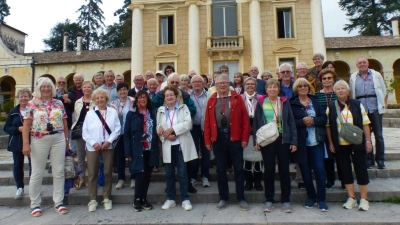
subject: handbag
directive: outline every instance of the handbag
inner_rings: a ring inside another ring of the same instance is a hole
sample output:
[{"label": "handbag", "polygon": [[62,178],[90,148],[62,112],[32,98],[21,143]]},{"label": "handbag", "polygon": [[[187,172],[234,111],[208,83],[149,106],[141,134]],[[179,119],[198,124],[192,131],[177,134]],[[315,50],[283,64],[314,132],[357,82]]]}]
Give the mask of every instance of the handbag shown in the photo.
[{"label": "handbag", "polygon": [[267,123],[257,130],[256,135],[257,144],[263,147],[274,142],[279,136],[278,127],[277,129],[276,121],[272,121],[272,122]]},{"label": "handbag", "polygon": [[347,121],[345,124],[340,110],[339,108],[338,101],[337,99],[335,102],[335,105],[338,117],[341,124],[341,128],[339,134],[339,136],[348,142],[352,144],[359,145],[362,143],[363,139],[363,130],[356,126],[352,124],[347,123]]},{"label": "handbag", "polygon": [[78,174],[76,168],[76,163],[73,157],[69,155],[68,154],[65,158],[65,164],[64,169],[65,175],[65,179],[71,179],[77,177]]},{"label": "handbag", "polygon": [[83,122],[79,122],[79,123],[75,125],[73,129],[71,131],[71,140],[75,140],[81,138],[82,138],[82,128]]},{"label": "handbag", "polygon": [[[105,128],[108,134],[111,135],[112,132],[111,131],[106,122],[102,117],[99,111],[100,110],[95,110],[95,112],[101,121],[101,122],[105,124]],[[118,143],[119,140],[121,136],[120,134],[110,145],[112,149],[114,149]]]},{"label": "handbag", "polygon": [[243,154],[243,158],[245,161],[256,162],[262,162],[263,160],[262,156],[261,151],[257,151],[254,149],[253,140],[252,136],[250,136],[249,142],[247,147],[245,148],[244,149]]}]

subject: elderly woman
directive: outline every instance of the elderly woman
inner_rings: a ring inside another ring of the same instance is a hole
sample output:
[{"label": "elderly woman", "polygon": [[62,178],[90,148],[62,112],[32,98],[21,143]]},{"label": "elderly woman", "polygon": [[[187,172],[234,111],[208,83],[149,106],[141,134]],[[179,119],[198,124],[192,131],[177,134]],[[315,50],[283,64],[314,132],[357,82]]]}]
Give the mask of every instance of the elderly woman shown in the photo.
[{"label": "elderly woman", "polygon": [[[28,103],[32,97],[31,93],[29,89],[24,88],[17,91],[17,96],[19,104],[15,108],[11,109],[7,117],[6,123],[4,125],[4,130],[9,136],[7,150],[12,152],[14,164],[13,171],[14,178],[16,185],[17,191],[15,195],[15,199],[21,199],[24,194],[24,155],[22,151],[23,142],[22,141],[23,119],[27,112],[26,107]],[[29,175],[31,174],[31,161],[29,156],[28,158],[29,166],[30,170]]]},{"label": "elderly woman", "polygon": [[[244,168],[245,172],[246,183],[243,190],[250,191],[254,187],[258,191],[262,191],[263,187],[261,183],[262,177],[262,161],[255,162],[257,161],[249,161],[245,160]],[[249,115],[250,125],[251,127],[253,124],[254,114],[256,107],[258,103],[258,96],[256,92],[257,82],[255,78],[249,77],[244,82],[244,86],[245,90],[244,94],[241,95],[245,103],[247,111]],[[249,144],[244,151],[254,151],[254,147],[253,143],[249,143]],[[253,129],[250,129],[250,134],[252,135],[254,134]],[[250,142],[253,142],[252,136],[250,136]]]},{"label": "elderly woman", "polygon": [[[337,76],[335,72],[327,69],[323,69],[320,73],[319,78],[322,84],[322,89],[314,94],[317,97],[320,104],[325,112],[330,103],[335,101],[337,98],[333,88],[334,83],[337,81]],[[336,154],[332,153],[329,149],[329,143],[327,139],[325,142],[325,147],[328,157],[324,159],[324,164],[326,176],[326,186],[325,184],[327,190],[331,189],[334,185],[335,181],[335,171],[334,167]],[[337,166],[338,176],[341,181],[340,167],[336,159]],[[345,190],[345,186],[342,182],[342,189]]]},{"label": "elderly woman", "polygon": [[180,84],[180,89],[181,89],[186,92],[188,93],[190,90],[190,80],[189,76],[185,75],[187,74],[182,74],[179,76]]},{"label": "elderly woman", "polygon": [[134,202],[133,207],[136,212],[140,212],[142,209],[146,210],[150,210],[154,207],[147,201],[147,193],[149,186],[153,167],[158,167],[159,148],[157,139],[156,122],[156,117],[154,108],[152,106],[151,101],[147,92],[141,89],[136,95],[136,100],[134,103],[134,108],[127,113],[124,128],[124,142],[125,156],[128,160],[130,162],[129,167],[131,174],[136,174],[136,180]]},{"label": "elderly woman", "polygon": [[95,101],[96,107],[92,110],[88,111],[83,124],[82,135],[83,140],[86,142],[87,156],[88,184],[89,201],[88,208],[89,212],[92,212],[96,210],[98,204],[96,200],[97,196],[97,183],[99,167],[100,155],[102,155],[104,166],[104,170],[105,184],[103,188],[103,203],[106,210],[112,210],[112,201],[110,200],[112,185],[112,170],[113,166],[114,150],[111,144],[120,136],[121,124],[117,112],[112,108],[107,106],[107,102],[109,101],[109,95],[107,90],[103,89],[98,89],[92,93],[92,101]]},{"label": "elderly woman", "polygon": [[[89,81],[84,81],[82,84],[83,97],[77,100],[74,107],[75,118],[78,118],[74,123],[71,128],[74,134],[76,129],[82,130],[82,126],[88,111],[93,109],[95,104],[93,100],[92,102],[91,96],[93,92],[94,84]],[[85,186],[86,186],[85,181],[86,164],[85,161],[86,155],[85,146],[86,144],[82,137],[73,137],[72,139],[76,142],[78,161],[78,166],[81,170],[79,178],[75,184],[74,189],[80,189]]]},{"label": "elderly woman", "polygon": [[159,92],[162,84],[165,80],[166,82],[167,77],[165,76],[163,71],[159,70],[160,71],[156,71],[155,79],[157,80],[157,86],[158,84],[156,91]]},{"label": "elderly woman", "polygon": [[[324,158],[325,154],[324,143],[326,139],[326,135],[325,128],[327,121],[326,113],[320,105],[317,97],[310,95],[311,85],[305,78],[299,78],[294,82],[293,89],[295,96],[290,101],[291,106],[297,129],[298,145],[298,149],[294,155],[294,160],[298,163],[307,192],[308,198],[304,205],[307,208],[312,208],[317,202],[320,211],[324,212],[329,211],[325,201],[326,197],[325,183]],[[312,172],[313,170],[316,183],[316,191],[313,183]]]},{"label": "elderly woman", "polygon": [[157,132],[162,142],[163,156],[163,160],[166,171],[167,195],[167,199],[161,209],[166,210],[176,206],[175,199],[176,194],[175,183],[175,167],[176,165],[179,178],[182,206],[187,211],[192,209],[188,194],[188,178],[186,164],[185,162],[198,158],[190,131],[192,127],[192,123],[190,113],[188,107],[184,104],[180,104],[177,100],[179,92],[175,87],[171,86],[164,87],[164,99],[167,105],[159,107],[157,114]]},{"label": "elderly woman", "polygon": [[244,79],[243,78],[242,73],[238,72],[234,74],[234,88],[235,92],[239,94],[243,94],[244,93],[243,84]]},{"label": "elderly woman", "polygon": [[95,90],[100,87],[104,84],[104,74],[101,72],[96,73],[93,77],[94,84],[95,84],[93,89]]},{"label": "elderly woman", "polygon": [[302,78],[306,79],[310,84],[311,85],[310,94],[314,94],[316,89],[316,84],[315,80],[312,76],[308,76],[307,73],[308,72],[307,65],[305,62],[301,62],[297,64],[296,69],[296,74],[295,79]]},{"label": "elderly woman", "polygon": [[60,100],[53,99],[56,95],[56,90],[52,81],[48,78],[40,78],[35,91],[35,98],[27,103],[26,109],[26,113],[24,117],[24,124],[22,129],[23,147],[23,153],[27,156],[31,156],[32,164],[32,173],[29,184],[29,193],[31,201],[31,215],[35,217],[41,216],[42,212],[40,207],[41,199],[41,189],[44,171],[47,161],[48,155],[51,155],[50,159],[52,164],[53,186],[53,199],[56,211],[60,214],[67,214],[67,208],[63,205],[64,194],[65,174],[64,170],[65,162],[65,153],[69,148],[67,117],[63,104]]},{"label": "elderly woman", "polygon": [[336,67],[334,63],[335,62],[329,61],[325,61],[322,65],[322,69],[327,69],[332,71],[335,72],[335,67]]},{"label": "elderly woman", "polygon": [[[330,151],[337,154],[337,160],[340,166],[340,171],[342,178],[342,182],[345,184],[348,196],[347,201],[343,204],[343,208],[350,209],[357,206],[357,201],[354,189],[354,181],[351,164],[353,164],[354,169],[361,196],[361,199],[358,205],[358,209],[362,211],[369,210],[368,193],[368,187],[369,179],[367,170],[366,157],[367,153],[372,152],[372,146],[369,126],[370,122],[364,107],[359,100],[348,98],[350,87],[344,80],[340,80],[335,83],[334,88],[337,97],[337,101],[331,102],[327,110],[328,120],[327,128],[326,128]],[[363,130],[364,134],[362,143],[359,145],[352,144],[340,137],[339,134],[342,126],[339,121],[335,103],[337,103],[343,120],[343,122],[352,124]]]},{"label": "elderly woman", "polygon": [[291,192],[289,166],[291,153],[297,151],[297,135],[295,122],[291,110],[290,104],[286,97],[279,97],[278,94],[280,91],[280,84],[278,80],[272,78],[267,81],[266,89],[268,94],[259,97],[259,104],[257,104],[254,116],[253,129],[255,132],[264,125],[270,122],[276,122],[279,133],[279,137],[275,141],[268,145],[262,147],[257,144],[257,139],[256,135],[253,135],[253,141],[256,150],[261,151],[265,168],[264,169],[264,175],[265,197],[266,201],[263,206],[263,212],[271,212],[274,207],[274,202],[275,186],[274,188],[276,157],[278,161],[278,167],[280,179],[281,193],[281,200],[283,204],[283,211],[290,214],[293,210],[290,203],[290,196]]},{"label": "elderly woman", "polygon": [[[119,189],[123,188],[125,181],[125,162],[124,137],[124,129],[126,120],[126,116],[129,111],[133,109],[133,107],[135,100],[133,97],[128,96],[129,86],[125,83],[121,83],[117,85],[117,90],[118,98],[110,103],[110,107],[111,107],[117,111],[119,120],[121,125],[120,139],[118,143],[115,148],[116,153],[115,158],[116,156],[116,161],[118,177],[118,181],[115,189]],[[131,182],[130,187],[133,188],[135,187],[135,182],[134,177],[132,173],[130,178]]]},{"label": "elderly woman", "polygon": [[261,76],[261,79],[267,82],[269,79],[273,77],[271,72],[267,70],[268,71],[264,71]]}]

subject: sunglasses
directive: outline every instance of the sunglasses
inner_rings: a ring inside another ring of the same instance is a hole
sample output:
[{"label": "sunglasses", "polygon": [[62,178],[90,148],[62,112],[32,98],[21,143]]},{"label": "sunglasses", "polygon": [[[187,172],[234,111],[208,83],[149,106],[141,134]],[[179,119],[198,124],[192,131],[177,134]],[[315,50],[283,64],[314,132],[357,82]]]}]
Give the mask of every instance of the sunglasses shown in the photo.
[{"label": "sunglasses", "polygon": [[172,84],[178,84],[179,86],[179,82],[177,80],[176,82],[174,81],[169,82]]},{"label": "sunglasses", "polygon": [[306,85],[298,85],[298,88],[308,88],[308,86]]},{"label": "sunglasses", "polygon": [[332,80],[334,78],[332,77],[323,77],[322,80]]}]

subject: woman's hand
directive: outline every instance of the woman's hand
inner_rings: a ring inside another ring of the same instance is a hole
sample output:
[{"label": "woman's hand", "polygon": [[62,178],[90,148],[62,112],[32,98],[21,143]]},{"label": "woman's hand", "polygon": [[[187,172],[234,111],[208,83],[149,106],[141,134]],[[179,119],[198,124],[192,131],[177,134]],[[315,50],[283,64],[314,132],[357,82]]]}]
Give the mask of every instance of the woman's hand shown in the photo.
[{"label": "woman's hand", "polygon": [[303,123],[308,127],[312,126],[313,122],[313,121],[312,117],[304,117],[303,119]]},{"label": "woman's hand", "polygon": [[31,149],[29,144],[25,145],[24,144],[22,151],[24,155],[30,157]]},{"label": "woman's hand", "polygon": [[157,133],[159,136],[163,135],[164,131],[165,130],[161,127],[160,126],[157,132]]},{"label": "woman's hand", "polygon": [[99,143],[95,143],[93,146],[93,147],[96,151],[100,151],[101,149],[101,145]]},{"label": "woman's hand", "polygon": [[330,145],[329,143],[329,148],[332,153],[336,153],[335,147],[334,146],[332,142]]},{"label": "woman's hand", "polygon": [[106,141],[102,144],[101,149],[101,150],[105,150],[109,149],[109,147],[111,143],[107,141]]},{"label": "woman's hand", "polygon": [[166,139],[172,142],[174,142],[177,138],[178,137],[174,135],[170,135],[164,138],[166,138]]},{"label": "woman's hand", "polygon": [[20,126],[19,128],[18,126],[18,131],[22,133],[23,127],[24,126]]},{"label": "woman's hand", "polygon": [[259,145],[255,145],[254,148],[256,151],[260,151],[260,146]]},{"label": "woman's hand", "polygon": [[294,145],[290,145],[290,149],[292,153],[296,151],[297,151],[297,146]]},{"label": "woman's hand", "polygon": [[369,140],[369,142],[366,142],[366,152],[369,153],[372,151],[372,144]]},{"label": "woman's hand", "polygon": [[69,150],[69,140],[66,140],[66,152],[70,151]]},{"label": "woman's hand", "polygon": [[164,138],[166,138],[170,136],[174,131],[172,127],[169,128],[165,130],[164,130],[163,134]]}]

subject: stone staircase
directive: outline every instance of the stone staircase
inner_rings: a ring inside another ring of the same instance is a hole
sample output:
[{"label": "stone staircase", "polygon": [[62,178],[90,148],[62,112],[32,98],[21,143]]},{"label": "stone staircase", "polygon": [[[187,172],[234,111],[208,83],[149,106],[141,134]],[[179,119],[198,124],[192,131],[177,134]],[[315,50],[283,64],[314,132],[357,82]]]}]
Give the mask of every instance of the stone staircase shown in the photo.
[{"label": "stone staircase", "polygon": [[383,126],[385,127],[389,127],[400,128],[400,109],[387,109],[385,114],[383,114]]}]

